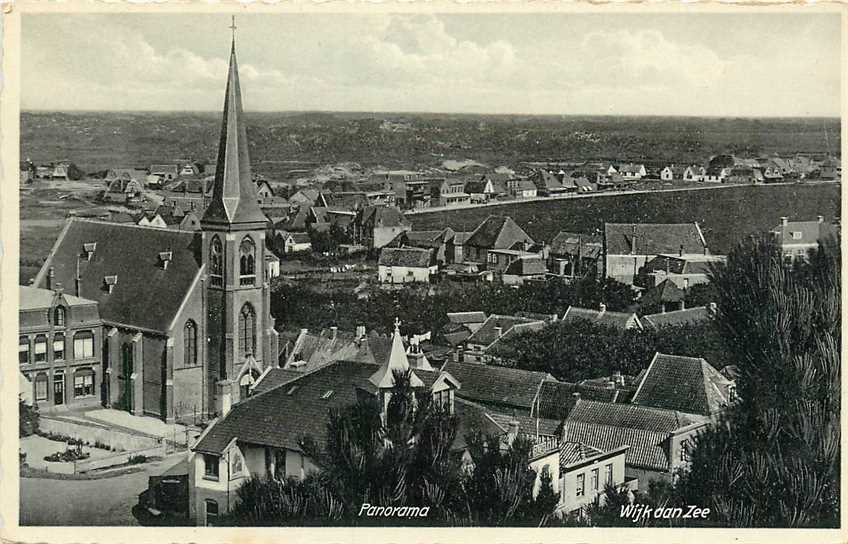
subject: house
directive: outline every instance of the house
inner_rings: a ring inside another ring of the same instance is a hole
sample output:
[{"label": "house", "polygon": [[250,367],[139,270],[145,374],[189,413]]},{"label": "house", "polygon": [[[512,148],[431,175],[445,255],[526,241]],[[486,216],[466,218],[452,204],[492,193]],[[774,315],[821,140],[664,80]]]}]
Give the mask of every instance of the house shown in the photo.
[{"label": "house", "polygon": [[699,225],[695,222],[679,224],[632,224],[606,223],[604,227],[604,275],[626,284],[633,284],[643,266],[656,256],[676,254],[681,257],[692,255],[709,255],[708,247]]},{"label": "house", "polygon": [[268,221],[259,207],[253,183],[233,48],[231,53],[218,157],[219,164],[210,201],[201,219],[201,231],[181,231],[70,218],[34,281],[34,287],[45,288],[57,281],[75,296],[97,301],[103,324],[103,345],[96,350],[104,355],[106,404],[138,415],[148,415],[170,422],[196,414],[203,419],[227,412],[241,397],[243,383],[278,361],[278,337],[270,311],[270,285],[266,265],[266,228]]},{"label": "house", "polygon": [[597,182],[593,182],[589,180],[586,176],[576,176],[578,177],[573,177],[577,192],[581,192],[582,193],[595,191],[599,188]]},{"label": "house", "polygon": [[272,188],[270,184],[267,180],[259,178],[255,180],[256,186],[256,191],[258,199],[261,202],[272,200],[275,196]]},{"label": "house", "polygon": [[380,252],[378,263],[378,280],[382,283],[402,284],[409,283],[428,283],[438,270],[438,266],[436,265],[432,249],[410,248],[393,248],[385,247]]},{"label": "house", "polygon": [[642,164],[637,164],[629,163],[621,165],[618,169],[618,173],[625,181],[634,181],[639,180],[646,176],[647,172],[645,166]]},{"label": "house", "polygon": [[703,181],[703,179],[706,174],[706,170],[703,166],[691,165],[684,170],[683,175],[683,180],[689,182],[696,182]]},{"label": "house", "polygon": [[102,200],[106,202],[112,202],[124,204],[139,204],[143,199],[144,192],[143,185],[143,181],[139,181],[135,179],[128,179],[124,177],[120,177],[110,182],[107,188],[101,195]]},{"label": "house", "polygon": [[[446,314],[450,325],[453,325],[452,331],[456,332],[463,328],[466,333],[462,341],[463,342],[472,334],[478,331],[483,325],[487,318],[486,314],[481,311],[469,311],[467,312],[449,312]],[[458,342],[453,345],[460,343]]]},{"label": "house", "polygon": [[171,181],[177,178],[179,174],[178,166],[174,164],[152,164],[149,169],[149,174],[152,175],[157,176],[161,179],[163,183],[166,182]]},{"label": "house", "polygon": [[726,257],[718,255],[700,255],[696,254],[684,255],[659,255],[648,261],[640,271],[638,276],[634,282],[641,287],[650,288],[658,285],[670,279],[679,288],[685,290],[695,285],[709,282],[712,268],[726,261]]},{"label": "house", "polygon": [[699,433],[706,429],[710,422],[709,417],[683,412],[624,403],[597,402],[582,399],[577,400],[564,422],[562,428],[562,439],[575,440],[594,448],[607,451],[628,445],[625,461],[625,481],[637,480],[639,492],[647,492],[653,480],[673,484],[676,472],[681,468],[688,466],[690,452]]},{"label": "house", "polygon": [[396,205],[403,210],[409,210],[422,209],[431,207],[432,192],[431,187],[434,183],[441,183],[442,178],[424,178],[417,174],[406,176],[402,179],[393,178],[392,183],[392,191],[394,192]]},{"label": "house", "polygon": [[666,165],[660,172],[659,176],[661,181],[668,182],[672,182],[678,180],[684,180],[685,168],[673,165]]},{"label": "house", "polygon": [[602,254],[603,242],[601,236],[597,234],[585,234],[561,231],[554,238],[551,242],[548,254],[548,269],[550,273],[562,277],[570,278],[581,277],[590,272],[598,269],[598,264]]},{"label": "house", "polygon": [[[525,251],[535,243],[531,237],[509,217],[503,216],[489,216],[468,236],[463,245],[463,260],[496,265],[494,255],[489,253],[494,250],[514,250]],[[501,264],[505,267],[509,264],[505,262]]]},{"label": "house", "polygon": [[494,361],[498,359],[494,354],[494,349],[501,340],[526,332],[536,331],[543,328],[548,324],[543,320],[513,316],[493,314],[488,316],[483,325],[467,339],[463,355],[463,361],[475,363],[485,363]]},{"label": "house", "polygon": [[479,180],[470,180],[465,183],[465,191],[469,196],[472,203],[484,203],[496,199],[497,197],[492,181],[484,177]]},{"label": "house", "polygon": [[434,180],[431,186],[431,207],[434,202],[438,202],[438,206],[445,207],[466,205],[470,204],[470,196],[465,190],[465,182],[460,179],[440,179]]},{"label": "house", "polygon": [[200,170],[197,165],[191,162],[187,162],[180,167],[179,174],[181,176],[196,176],[201,174]]},{"label": "house", "polygon": [[719,183],[723,182],[727,173],[726,169],[718,166],[711,166],[707,168],[701,180],[699,181],[714,183]]},{"label": "house", "polygon": [[765,183],[775,183],[783,181],[784,176],[779,166],[771,160],[761,162],[761,170]]},{"label": "house", "polygon": [[[360,325],[355,331],[343,331],[334,326],[317,332],[302,328],[294,340],[287,358],[280,363],[283,369],[305,373],[338,361],[344,361],[373,364],[378,365],[385,361],[391,351],[392,337],[379,334],[373,331],[366,334],[365,327]],[[271,369],[272,374],[278,369]]]},{"label": "house", "polygon": [[640,307],[642,311],[649,309],[660,309],[661,313],[665,313],[668,310],[681,310],[685,309],[685,300],[686,292],[670,279],[667,279],[647,290],[642,296],[639,301]]},{"label": "house", "polygon": [[34,178],[37,179],[48,179],[52,177],[53,168],[49,166],[44,165],[40,165],[35,167]]},{"label": "house", "polygon": [[755,182],[754,168],[745,166],[736,166],[731,169],[726,179],[727,182],[733,183],[750,184]]},{"label": "house", "polygon": [[446,241],[454,236],[454,231],[449,227],[441,230],[423,231],[410,230],[402,233],[390,244],[397,247],[413,247],[433,250],[434,255],[437,263],[442,264],[446,263],[448,258]]},{"label": "house", "polygon": [[196,213],[190,210],[185,212],[176,204],[171,206],[161,206],[156,210],[156,214],[164,221],[166,228],[184,231],[200,231],[200,219]]},{"label": "house", "polygon": [[505,285],[522,285],[525,281],[540,280],[544,280],[547,270],[544,261],[540,255],[529,254],[519,256],[508,265],[501,275],[501,279]]},{"label": "house", "polygon": [[200,525],[214,525],[217,516],[227,513],[233,502],[227,499],[250,477],[303,479],[308,473],[320,470],[304,450],[301,441],[304,435],[309,435],[318,447],[326,445],[329,408],[346,408],[361,399],[369,403],[384,416],[394,382],[394,371],[411,371],[411,383],[414,388],[429,392],[436,402],[455,413],[455,395],[462,384],[446,371],[437,371],[416,367],[409,361],[396,324],[389,354],[379,365],[346,361],[336,361],[265,391],[248,397],[207,428],[189,454],[190,518]]},{"label": "house", "polygon": [[274,237],[276,246],[286,255],[294,253],[308,252],[312,250],[311,240],[308,234],[304,232],[289,232],[280,230],[276,232]]},{"label": "house", "polygon": [[167,228],[168,225],[159,213],[155,209],[150,211],[145,211],[136,222],[137,225],[158,228]]},{"label": "house", "polygon": [[605,490],[608,485],[617,489],[635,492],[639,485],[638,478],[626,476],[626,455],[630,448],[630,445],[622,445],[604,450],[580,441],[563,438],[560,444],[560,504],[557,511],[566,514],[585,509],[590,506],[605,503],[606,499]]},{"label": "house", "polygon": [[371,250],[381,249],[393,241],[402,233],[412,230],[412,226],[398,208],[381,206],[369,206],[358,211],[352,225],[352,234],[354,242],[362,245]]},{"label": "house", "polygon": [[836,233],[836,229],[822,216],[818,216],[816,221],[789,221],[788,217],[780,217],[780,224],[770,231],[780,248],[785,260],[789,262],[799,259],[807,259],[810,251],[818,248],[819,242]]},{"label": "house", "polygon": [[548,373],[522,370],[508,367],[453,361],[448,360],[441,369],[455,378],[463,386],[454,393],[458,397],[492,409],[507,413],[514,413],[518,416],[529,416],[532,408],[537,403],[539,390],[543,383],[556,380]]},{"label": "house", "polygon": [[102,386],[104,375],[102,356],[103,350],[103,327],[96,301],[67,294],[63,285],[58,284],[54,275],[48,277],[47,286],[43,288],[19,286],[19,356],[18,365],[29,389],[21,391],[25,396],[30,397],[41,411],[52,411],[57,409],[99,406],[103,403]]},{"label": "house", "polygon": [[509,194],[516,198],[535,198],[538,194],[537,186],[532,180],[524,178],[516,178],[506,182]]},{"label": "house", "polygon": [[107,186],[111,185],[115,180],[133,181],[139,184],[143,184],[147,174],[147,172],[139,169],[122,167],[124,168],[112,168],[108,170],[104,180]]},{"label": "house", "polygon": [[616,403],[629,403],[635,391],[634,377],[623,375],[616,371],[612,376],[596,380],[584,380],[578,383],[547,381],[542,383],[535,403],[531,410],[530,416],[546,418],[562,421],[568,414],[579,399]]},{"label": "house", "polygon": [[824,180],[830,180],[841,181],[841,163],[840,159],[829,157],[824,161],[822,162],[819,168],[820,172],[820,178]]},{"label": "house", "polygon": [[466,256],[465,245],[472,232],[454,232],[451,234],[446,236],[444,241],[445,245],[445,263],[461,263],[466,260]]},{"label": "house", "polygon": [[644,315],[639,319],[646,329],[657,329],[667,326],[675,326],[687,324],[697,324],[706,322],[714,318],[716,311],[716,306],[714,302],[706,306],[688,308],[679,310],[662,312],[649,315]]},{"label": "house", "polygon": [[593,323],[623,330],[632,329],[643,329],[642,325],[638,317],[635,313],[618,312],[608,311],[605,304],[601,303],[598,310],[569,306],[561,320],[562,323],[572,322],[575,320],[582,320],[589,321]]},{"label": "house", "polygon": [[649,366],[637,378],[637,388],[630,403],[635,405],[700,415],[714,420],[732,404],[737,401],[735,383],[724,376],[703,358],[687,357],[658,353],[653,358]]},{"label": "house", "polygon": [[327,207],[328,204],[322,192],[315,188],[310,187],[299,190],[289,197],[289,202],[293,205],[307,208],[312,207]]},{"label": "house", "polygon": [[569,187],[566,187],[563,182],[566,177],[565,172],[561,171],[558,175],[543,169],[537,169],[530,178],[535,185],[539,196],[553,196],[565,193],[576,188],[571,177],[567,178],[569,182]]}]

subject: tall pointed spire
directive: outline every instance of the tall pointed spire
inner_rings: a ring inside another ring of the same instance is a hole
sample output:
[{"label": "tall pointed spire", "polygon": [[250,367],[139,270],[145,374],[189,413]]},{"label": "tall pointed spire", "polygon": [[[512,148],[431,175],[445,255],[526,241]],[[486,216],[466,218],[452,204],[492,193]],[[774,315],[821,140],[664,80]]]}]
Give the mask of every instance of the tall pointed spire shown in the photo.
[{"label": "tall pointed spire", "polygon": [[[394,371],[406,372],[410,368],[406,352],[404,348],[399,329],[400,322],[396,318],[391,350],[388,359],[382,363],[380,367],[368,380],[378,388],[392,388],[394,385]],[[410,384],[414,387],[423,387],[423,382],[412,372],[410,380]]]},{"label": "tall pointed spire", "polygon": [[252,178],[246,129],[243,119],[243,111],[235,47],[235,24],[234,19],[231,28],[233,32],[228,75],[224,104],[216,171],[211,201],[204,214],[202,222],[221,224],[268,222],[259,206],[256,191]]}]

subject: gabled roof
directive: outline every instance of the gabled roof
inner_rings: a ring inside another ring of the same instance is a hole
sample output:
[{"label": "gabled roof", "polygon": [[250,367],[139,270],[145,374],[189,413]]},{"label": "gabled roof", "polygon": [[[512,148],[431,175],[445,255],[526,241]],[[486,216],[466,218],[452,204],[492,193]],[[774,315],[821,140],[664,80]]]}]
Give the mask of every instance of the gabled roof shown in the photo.
[{"label": "gabled roof", "polygon": [[637,328],[642,328],[641,322],[635,313],[616,312],[607,310],[595,310],[570,306],[566,311],[561,321],[564,322],[581,319],[593,322],[598,324],[610,326],[622,329]]},{"label": "gabled roof", "polygon": [[56,300],[60,297],[67,306],[80,306],[97,304],[96,301],[75,296],[62,292],[61,294],[54,290],[38,288],[30,286],[19,286],[19,310],[25,310],[44,309],[51,308]]},{"label": "gabled roof", "polygon": [[666,279],[659,284],[651,288],[644,294],[640,300],[640,304],[645,307],[666,303],[678,303],[685,300],[686,293],[680,288],[670,279]]},{"label": "gabled roof", "polygon": [[[396,321],[389,355],[385,360],[381,362],[380,367],[369,377],[369,381],[376,387],[381,389],[394,387],[395,381],[395,374],[408,371],[410,367],[409,363],[399,330],[399,322]],[[424,385],[414,371],[410,375],[410,383],[412,387],[420,387]]]},{"label": "gabled roof", "polygon": [[515,222],[512,218],[504,216],[490,216],[473,231],[465,242],[465,245],[493,249],[511,249],[516,242],[523,242],[534,243],[533,239],[522,229]]},{"label": "gabled roof", "polygon": [[659,255],[646,262],[641,272],[648,274],[658,271],[673,274],[689,275],[698,274],[706,275],[710,272],[711,266],[724,262],[725,257],[716,255]]},{"label": "gabled roof", "polygon": [[[69,291],[74,289],[77,262],[81,279],[80,296],[99,302],[100,316],[107,321],[166,333],[201,271],[200,237],[198,233],[70,218],[35,281],[35,287],[44,287],[48,269],[54,267],[55,281],[60,283]],[[172,259],[166,269],[161,266],[159,252],[172,251]],[[110,294],[105,287],[104,277],[117,275],[117,282]],[[97,244],[89,261],[84,254],[84,244]]]},{"label": "gabled roof", "polygon": [[686,412],[708,416],[714,415],[723,410],[730,402],[729,387],[731,383],[706,361],[702,358],[684,357],[657,353],[641,380],[632,400],[633,404]]},{"label": "gabled roof", "polygon": [[581,398],[574,406],[567,417],[568,421],[587,423],[609,426],[668,433],[691,425],[708,423],[709,418],[700,415],[667,409],[642,406],[630,403],[616,403],[585,400]]},{"label": "gabled roof", "polygon": [[428,249],[414,248],[392,248],[386,247],[381,250],[378,263],[379,266],[397,266],[417,268],[427,268],[431,266],[432,260],[432,250]]},{"label": "gabled roof", "polygon": [[[506,337],[511,334],[541,329],[547,324],[541,320],[512,316],[493,314],[487,318],[483,324],[467,341],[472,344],[479,344],[485,346],[489,346],[495,342]],[[498,335],[498,328],[500,328],[500,335]]]},{"label": "gabled roof", "polygon": [[469,311],[467,312],[448,312],[447,315],[449,322],[461,324],[472,323],[482,323],[486,320],[486,316],[485,312],[479,311]]},{"label": "gabled roof", "polygon": [[374,222],[374,227],[392,227],[407,226],[410,224],[400,210],[394,207],[382,206],[369,206],[362,209],[361,224],[365,224],[370,222]]},{"label": "gabled roof", "polygon": [[504,272],[504,274],[522,276],[534,276],[543,275],[547,272],[545,263],[540,256],[533,255],[535,256],[522,256],[511,263]]},{"label": "gabled roof", "polygon": [[551,242],[550,251],[551,255],[565,255],[576,256],[580,253],[583,258],[597,258],[602,251],[602,239],[600,235],[575,233],[572,232],[560,231]]},{"label": "gabled roof", "polygon": [[173,164],[153,164],[150,168],[150,174],[169,174],[178,175],[178,169],[177,165]]},{"label": "gabled roof", "polygon": [[681,249],[684,254],[706,254],[707,245],[697,223],[669,224],[633,224],[605,223],[604,235],[606,255],[632,255],[632,243],[635,236],[636,255],[653,255],[678,253]]},{"label": "gabled roof", "polygon": [[[818,242],[834,232],[834,228],[829,222],[809,221],[790,221],[785,225],[779,225],[773,228],[772,232],[776,235],[778,243],[790,244],[795,243],[809,244]],[[800,238],[793,238],[792,232],[800,233]]]},{"label": "gabled roof", "polygon": [[575,392],[579,394],[579,398],[584,399],[611,403],[616,402],[621,392],[617,389],[583,385],[565,382],[546,381],[542,383],[537,404],[533,411],[534,416],[537,412],[542,417],[560,420],[566,417],[576,402]]},{"label": "gabled roof", "polygon": [[504,408],[518,408],[530,410],[534,404],[538,390],[542,382],[555,380],[549,373],[522,370],[499,366],[476,363],[462,363],[448,360],[441,369],[449,373],[462,384],[462,388],[456,392],[456,395],[469,400],[489,405],[494,405]]},{"label": "gabled roof", "polygon": [[695,307],[682,310],[646,315],[641,318],[643,325],[647,328],[652,328],[656,329],[661,327],[703,322],[712,318],[707,307]]},{"label": "gabled roof", "polygon": [[201,220],[206,223],[228,224],[237,223],[267,223],[267,218],[259,207],[256,190],[251,171],[246,128],[243,118],[242,102],[235,48],[233,40],[230,57],[217,161],[212,197]]},{"label": "gabled roof", "polygon": [[603,455],[603,451],[580,442],[574,441],[565,441],[560,443],[560,466],[565,467],[579,462],[588,460]]},{"label": "gabled roof", "polygon": [[604,451],[608,451],[624,446],[629,446],[626,457],[626,465],[657,471],[669,471],[670,463],[666,449],[666,445],[669,434],[648,430],[633,429],[588,423],[566,419],[564,426],[563,437],[570,441],[576,441]]},{"label": "gabled roof", "polygon": [[295,380],[303,376],[304,372],[300,371],[280,368],[269,368],[259,379],[253,386],[253,394],[261,393]]}]

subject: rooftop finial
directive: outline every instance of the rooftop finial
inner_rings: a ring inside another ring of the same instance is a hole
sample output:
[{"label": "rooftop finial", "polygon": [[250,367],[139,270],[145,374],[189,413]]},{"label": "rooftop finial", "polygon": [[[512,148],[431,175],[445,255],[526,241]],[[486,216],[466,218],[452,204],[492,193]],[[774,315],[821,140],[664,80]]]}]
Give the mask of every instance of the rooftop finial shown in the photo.
[{"label": "rooftop finial", "polygon": [[232,35],[232,41],[234,45],[235,39],[235,32],[237,28],[235,22],[235,18],[233,14],[231,17],[231,24],[229,28],[231,29]]},{"label": "rooftop finial", "polygon": [[396,317],[394,321],[395,331],[399,333],[399,328],[401,323],[399,319]]}]

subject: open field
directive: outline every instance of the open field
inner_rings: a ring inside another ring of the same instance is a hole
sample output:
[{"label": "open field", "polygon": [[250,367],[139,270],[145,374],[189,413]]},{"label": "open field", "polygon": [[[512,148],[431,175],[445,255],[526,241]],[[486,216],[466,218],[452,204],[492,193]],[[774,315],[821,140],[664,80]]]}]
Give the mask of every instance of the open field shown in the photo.
[{"label": "open field", "polygon": [[507,205],[444,211],[407,215],[416,230],[428,230],[449,227],[459,231],[472,230],[489,215],[509,215],[536,240],[549,242],[561,230],[587,232],[603,228],[604,222],[644,222],[665,223],[699,221],[712,253],[726,253],[742,237],[767,230],[777,225],[782,215],[794,220],[814,220],[818,214],[831,220],[840,216],[840,184],[795,185],[726,187],[713,190],[645,193],[599,196],[584,198],[511,203]]},{"label": "open field", "polygon": [[[586,160],[623,161],[633,160],[650,164],[702,162],[718,152],[746,155],[805,152],[838,154],[840,137],[839,119],[737,119],[733,118],[473,115],[377,113],[322,113],[250,112],[246,113],[253,170],[279,181],[318,166],[353,161],[365,167],[425,168],[442,166],[443,161],[472,159],[491,167],[502,165],[515,166],[524,161]],[[69,159],[88,173],[116,166],[148,167],[151,163],[168,163],[183,159],[215,159],[221,118],[218,113],[90,112],[21,112],[21,159],[28,157],[37,163]]]}]

